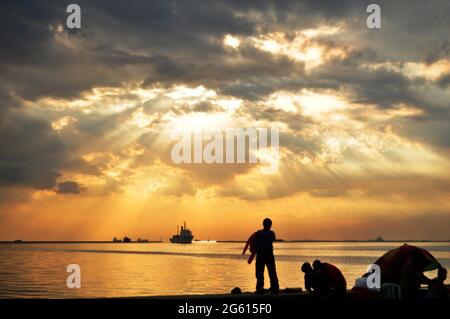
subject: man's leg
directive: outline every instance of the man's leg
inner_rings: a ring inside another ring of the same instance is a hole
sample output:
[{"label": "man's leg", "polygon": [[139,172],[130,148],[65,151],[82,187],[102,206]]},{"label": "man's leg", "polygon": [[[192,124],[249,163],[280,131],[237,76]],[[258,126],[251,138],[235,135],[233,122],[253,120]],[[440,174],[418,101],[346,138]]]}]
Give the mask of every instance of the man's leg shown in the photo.
[{"label": "man's leg", "polygon": [[265,263],[264,265],[264,260],[261,256],[257,254],[256,259],[255,270],[257,282],[256,285],[256,292],[259,293],[263,293],[264,285],[264,269]]},{"label": "man's leg", "polygon": [[276,270],[275,259],[273,254],[268,256],[267,256],[265,261],[267,266],[270,279],[271,287],[272,288],[270,288],[273,293],[277,293],[279,290],[279,285]]}]

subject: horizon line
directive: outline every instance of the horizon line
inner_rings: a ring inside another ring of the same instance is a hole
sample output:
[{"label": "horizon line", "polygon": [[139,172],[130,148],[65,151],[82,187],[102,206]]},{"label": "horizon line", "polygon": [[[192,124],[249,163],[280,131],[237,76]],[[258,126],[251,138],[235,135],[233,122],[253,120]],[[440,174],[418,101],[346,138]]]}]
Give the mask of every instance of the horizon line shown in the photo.
[{"label": "horizon line", "polygon": [[[280,239],[275,241],[278,242],[292,243],[299,242],[371,242],[380,243],[387,242],[385,243],[393,242],[391,243],[404,242],[450,242],[450,239],[444,240],[418,239],[403,239],[393,240],[385,239],[381,240],[373,239],[367,239],[363,240],[355,239],[300,239],[286,240]],[[114,242],[111,240],[23,240],[18,239],[14,240],[0,240],[0,244],[16,243],[17,244],[24,243],[22,244],[33,243],[102,243],[127,244],[127,242]],[[235,240],[231,239],[221,240],[217,239],[209,240],[205,240],[199,239],[197,240],[193,240],[193,242],[214,242],[221,243],[246,242],[247,240],[243,239],[239,239]],[[152,243],[165,243],[169,241],[161,240],[155,240],[139,241],[135,240],[128,243],[137,243],[141,244]]]}]

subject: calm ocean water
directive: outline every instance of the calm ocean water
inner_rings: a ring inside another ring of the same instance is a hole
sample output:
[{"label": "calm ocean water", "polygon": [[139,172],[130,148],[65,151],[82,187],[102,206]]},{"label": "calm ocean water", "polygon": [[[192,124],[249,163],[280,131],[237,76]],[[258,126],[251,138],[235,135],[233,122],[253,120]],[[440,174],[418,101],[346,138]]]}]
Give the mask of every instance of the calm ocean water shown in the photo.
[{"label": "calm ocean water", "polygon": [[[230,243],[198,242],[191,245],[177,245],[168,243],[122,244],[0,244],[0,297],[48,298],[135,296],[218,293],[227,293],[238,285],[243,291],[253,291],[255,283],[254,274],[254,264],[248,265],[246,261],[248,256],[241,256],[244,243]],[[386,251],[400,245],[399,243],[275,243],[275,250],[280,287],[305,287],[300,270],[301,263],[318,259],[336,264],[342,271],[347,280],[348,286],[352,287],[356,278],[363,274],[368,266]],[[450,269],[450,243],[416,243],[415,245],[428,249],[446,268]],[[66,268],[67,264],[78,264],[81,268],[81,289],[66,288]],[[435,273],[426,274],[431,277]]]}]

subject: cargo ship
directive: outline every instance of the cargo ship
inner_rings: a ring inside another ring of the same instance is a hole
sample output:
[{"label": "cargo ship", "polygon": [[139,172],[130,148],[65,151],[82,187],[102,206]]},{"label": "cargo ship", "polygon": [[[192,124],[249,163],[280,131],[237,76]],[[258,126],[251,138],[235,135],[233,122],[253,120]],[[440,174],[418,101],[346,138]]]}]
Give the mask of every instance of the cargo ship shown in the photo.
[{"label": "cargo ship", "polygon": [[173,243],[188,244],[192,243],[192,241],[194,237],[190,229],[187,228],[186,223],[187,222],[184,222],[184,226],[181,226],[180,232],[177,225],[177,234],[173,235],[171,239],[170,237],[170,242]]}]

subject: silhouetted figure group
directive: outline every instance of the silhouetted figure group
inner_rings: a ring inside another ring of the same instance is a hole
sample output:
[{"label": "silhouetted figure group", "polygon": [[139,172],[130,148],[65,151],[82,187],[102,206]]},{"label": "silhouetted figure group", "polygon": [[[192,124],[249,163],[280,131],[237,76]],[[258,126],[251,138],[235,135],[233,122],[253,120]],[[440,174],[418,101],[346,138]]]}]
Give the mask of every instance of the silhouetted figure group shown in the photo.
[{"label": "silhouetted figure group", "polygon": [[[447,298],[448,292],[444,282],[447,277],[447,270],[425,249],[411,245],[404,244],[387,252],[373,263],[379,266],[381,274],[380,273],[381,290],[382,294],[389,292],[387,297],[391,299],[405,299],[409,300],[430,299],[443,299]],[[377,291],[368,287],[367,283],[370,273],[366,273],[362,277],[357,279],[352,292],[359,295],[364,293]],[[437,277],[433,279],[426,277],[424,272],[437,269]],[[428,290],[421,289],[421,285],[428,285]]]},{"label": "silhouetted figure group", "polygon": [[[383,286],[395,287],[398,291],[396,298],[413,300],[420,299],[445,299],[448,295],[448,290],[444,283],[447,277],[447,270],[425,249],[405,244],[386,253],[375,262],[381,271],[380,278],[381,287],[369,288],[367,281],[370,274],[368,273],[357,279],[355,285],[351,291],[354,296],[368,294],[378,295],[382,294]],[[276,239],[275,233],[271,230],[272,221],[267,217],[263,221],[263,229],[257,231],[249,238],[244,249],[243,254],[249,246],[251,255],[247,263],[251,263],[256,254],[256,261],[255,269],[256,277],[256,294],[264,294],[264,271],[267,266],[270,282],[270,292],[279,293],[279,286],[273,249],[273,243]],[[306,262],[301,266],[301,270],[304,274],[305,287],[308,292],[319,297],[341,298],[347,294],[347,283],[341,271],[331,263],[315,260],[312,265]],[[430,279],[425,276],[424,271],[438,269],[438,274],[436,278]],[[428,285],[428,290],[421,290],[421,284]]]},{"label": "silhouetted figure group", "polygon": [[340,297],[346,294],[346,281],[341,271],[336,266],[326,262],[322,262],[319,260],[315,260],[312,267],[310,263],[306,262],[302,265],[301,269],[304,274],[305,287],[308,292],[321,296]]}]

